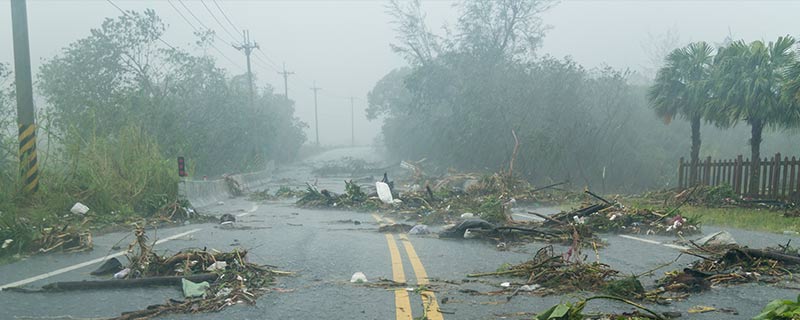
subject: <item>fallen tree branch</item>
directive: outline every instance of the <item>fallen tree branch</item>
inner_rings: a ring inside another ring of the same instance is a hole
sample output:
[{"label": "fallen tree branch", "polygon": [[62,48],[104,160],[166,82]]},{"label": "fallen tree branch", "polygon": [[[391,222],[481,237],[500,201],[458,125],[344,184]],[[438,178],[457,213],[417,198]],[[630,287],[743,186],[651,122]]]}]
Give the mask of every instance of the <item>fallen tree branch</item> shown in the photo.
[{"label": "fallen tree branch", "polygon": [[218,278],[218,274],[212,273],[199,274],[186,276],[169,276],[126,279],[103,280],[93,281],[77,281],[57,282],[48,284],[42,287],[42,291],[69,291],[82,290],[105,289],[111,289],[130,288],[152,286],[164,286],[181,285],[181,280],[184,279],[194,282],[213,281]]}]

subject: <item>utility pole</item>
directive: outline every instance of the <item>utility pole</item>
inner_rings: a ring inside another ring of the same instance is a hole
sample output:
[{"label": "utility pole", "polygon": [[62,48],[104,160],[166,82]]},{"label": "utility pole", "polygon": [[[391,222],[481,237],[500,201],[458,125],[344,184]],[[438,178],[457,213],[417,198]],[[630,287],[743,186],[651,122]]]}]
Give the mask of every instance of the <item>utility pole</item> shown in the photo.
[{"label": "utility pole", "polygon": [[351,107],[351,146],[355,146],[355,142],[354,125],[354,97],[352,96],[350,97]]},{"label": "utility pole", "polygon": [[314,86],[310,89],[314,91],[314,94],[315,122],[316,144],[318,148],[320,145],[319,138],[318,117],[318,101],[317,99],[318,91],[322,89],[316,86],[316,82],[314,82]]},{"label": "utility pole", "polygon": [[284,80],[285,97],[288,101],[288,76],[294,74],[294,72],[288,71],[286,69],[285,63],[283,63],[283,70],[282,72],[278,72],[278,74],[282,75]]},{"label": "utility pole", "polygon": [[254,86],[252,76],[250,57],[251,52],[255,49],[259,48],[258,44],[254,42],[250,43],[249,30],[243,30],[243,43],[240,45],[233,45],[234,48],[244,52],[246,56],[247,64],[247,68],[248,82],[250,94],[250,98],[251,106],[255,105],[254,104]]},{"label": "utility pole", "polygon": [[39,179],[36,149],[36,129],[32,91],[32,81],[26,4],[26,0],[11,0],[11,7],[12,29],[14,51],[15,77],[17,108],[17,117],[19,132],[19,146],[20,174],[24,192],[31,194],[37,192]]}]

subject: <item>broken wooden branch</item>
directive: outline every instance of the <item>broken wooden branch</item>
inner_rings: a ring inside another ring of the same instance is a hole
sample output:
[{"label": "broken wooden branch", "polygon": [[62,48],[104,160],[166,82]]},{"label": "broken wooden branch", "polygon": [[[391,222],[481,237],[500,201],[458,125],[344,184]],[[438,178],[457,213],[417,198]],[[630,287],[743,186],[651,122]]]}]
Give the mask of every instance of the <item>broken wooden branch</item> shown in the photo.
[{"label": "broken wooden branch", "polygon": [[205,273],[186,276],[168,276],[141,278],[125,279],[103,280],[76,281],[58,282],[48,284],[42,287],[42,291],[69,291],[82,290],[105,289],[114,289],[131,288],[153,286],[168,286],[181,285],[181,280],[184,279],[194,282],[213,281],[218,278],[218,274],[212,273]]}]

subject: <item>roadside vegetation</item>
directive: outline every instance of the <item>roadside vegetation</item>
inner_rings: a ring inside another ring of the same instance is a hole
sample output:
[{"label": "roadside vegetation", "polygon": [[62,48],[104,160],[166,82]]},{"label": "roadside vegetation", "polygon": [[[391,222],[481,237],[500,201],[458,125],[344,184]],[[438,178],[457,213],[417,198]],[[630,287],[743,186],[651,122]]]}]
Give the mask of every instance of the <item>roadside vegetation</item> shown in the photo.
[{"label": "roadside vegetation", "polygon": [[[375,84],[369,95],[368,117],[383,120],[383,142],[389,155],[408,160],[427,159],[444,167],[469,171],[499,168],[508,161],[517,136],[520,146],[514,172],[533,183],[542,184],[566,180],[602,193],[637,193],[643,190],[666,188],[676,183],[677,160],[687,152],[695,162],[700,154],[733,158],[749,151],[752,159],[768,152],[797,153],[796,134],[782,130],[798,126],[799,70],[794,39],[788,36],[769,41],[725,40],[721,43],[694,43],[669,53],[653,84],[633,81],[638,75],[628,71],[609,68],[587,69],[571,59],[548,56],[537,52],[546,30],[540,14],[553,4],[548,1],[463,1],[458,6],[461,18],[443,32],[434,32],[425,23],[425,14],[418,2],[395,1],[391,8],[397,33],[393,48],[408,60],[408,66],[391,71]],[[674,118],[687,119],[667,126]]]},{"label": "roadside vegetation", "polygon": [[[306,138],[301,130],[305,125],[295,118],[293,102],[268,87],[258,87],[251,102],[246,75],[233,75],[217,66],[212,57],[192,54],[212,46],[210,34],[198,34],[197,42],[186,50],[164,45],[159,41],[167,27],[151,9],[143,12],[129,11],[117,18],[109,18],[85,37],[70,44],[57,55],[45,61],[39,70],[36,92],[46,102],[37,106],[40,189],[33,197],[23,194],[18,180],[17,137],[13,73],[8,64],[0,64],[0,161],[0,258],[42,249],[42,244],[37,242],[47,232],[77,225],[75,231],[100,228],[110,225],[120,226],[145,219],[155,223],[194,218],[185,201],[179,201],[177,191],[178,178],[176,157],[185,156],[189,174],[197,177],[260,170],[270,161],[291,161]],[[78,201],[91,208],[87,215],[70,214],[70,209]]]},{"label": "roadside vegetation", "polygon": [[778,210],[746,208],[712,208],[704,207],[688,206],[680,209],[684,216],[691,217],[703,225],[709,225],[723,227],[729,227],[748,230],[781,233],[785,231],[796,232],[800,232],[800,220],[796,217],[787,217],[782,210]]}]

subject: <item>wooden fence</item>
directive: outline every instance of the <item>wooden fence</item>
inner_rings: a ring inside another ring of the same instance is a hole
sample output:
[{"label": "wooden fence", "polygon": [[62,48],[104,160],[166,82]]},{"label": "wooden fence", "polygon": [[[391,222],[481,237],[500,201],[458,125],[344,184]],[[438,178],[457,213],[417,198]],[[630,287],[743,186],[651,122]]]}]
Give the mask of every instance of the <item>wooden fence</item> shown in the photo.
[{"label": "wooden fence", "polygon": [[757,171],[758,187],[750,191],[751,167],[751,161],[739,155],[736,159],[726,160],[713,160],[709,157],[697,164],[696,168],[692,171],[692,164],[681,157],[678,172],[678,185],[680,189],[685,189],[697,184],[716,186],[727,184],[731,186],[735,193],[745,196],[762,199],[800,201],[800,162],[795,156],[790,159],[786,157],[782,158],[780,152],[771,158],[765,158],[759,162]]}]

